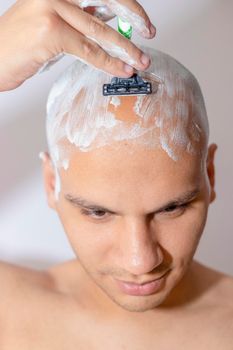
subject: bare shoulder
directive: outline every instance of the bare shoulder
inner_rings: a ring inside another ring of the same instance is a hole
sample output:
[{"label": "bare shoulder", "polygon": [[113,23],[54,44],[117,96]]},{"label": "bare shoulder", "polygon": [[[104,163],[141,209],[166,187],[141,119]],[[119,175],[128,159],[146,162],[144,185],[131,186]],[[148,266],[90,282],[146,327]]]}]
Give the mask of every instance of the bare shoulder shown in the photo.
[{"label": "bare shoulder", "polygon": [[[0,273],[1,287],[0,310],[0,321],[2,314],[6,315],[19,300],[24,300],[29,290],[42,290],[48,288],[52,288],[53,281],[49,274],[44,271],[35,270],[30,268],[26,267],[19,266],[8,262],[0,261]],[[9,309],[9,305],[11,306]]]},{"label": "bare shoulder", "polygon": [[232,309],[233,307],[233,297],[232,299],[233,291],[233,276],[214,269],[209,267],[203,266],[205,271],[205,276],[208,283],[209,281],[210,289],[210,297],[212,297],[215,302],[219,301],[220,305],[225,306],[227,306],[227,308]]},{"label": "bare shoulder", "polygon": [[[45,270],[36,270],[4,262],[0,262],[0,277],[3,287],[1,290],[0,307],[0,350],[17,349],[65,349],[67,346],[67,337],[69,338],[73,325],[81,325],[81,320],[79,309],[70,297],[63,293],[57,282],[55,274],[50,271],[57,270],[56,268]],[[74,339],[78,343],[80,335],[75,327],[75,335]]]},{"label": "bare shoulder", "polygon": [[212,336],[215,340],[215,345],[216,349],[221,348],[225,350],[231,350],[233,345],[233,297],[232,299],[233,293],[233,280],[232,276],[219,272],[221,276],[219,283],[216,288],[213,292],[213,304],[215,300],[216,307],[212,309],[216,311],[212,313],[215,326],[217,326],[213,330],[216,335],[216,338]]},{"label": "bare shoulder", "polygon": [[49,286],[52,281],[50,275],[45,271],[41,270],[37,270],[27,267],[20,266],[9,262],[0,261],[0,277],[3,282],[4,280],[3,287],[3,291],[5,290],[9,292],[11,289],[13,293],[12,287],[17,287],[16,290],[20,291],[20,287],[32,285],[33,284],[38,286]]},{"label": "bare shoulder", "polygon": [[[0,349],[18,348],[14,342],[28,338],[25,333],[29,334],[33,331],[29,328],[35,326],[39,314],[40,318],[51,303],[53,293],[50,292],[54,290],[52,278],[44,271],[36,270],[26,267],[16,265],[8,262],[0,261],[1,298],[0,299]],[[43,302],[48,299],[47,303]]]},{"label": "bare shoulder", "polygon": [[213,297],[215,297],[215,300],[218,300],[218,309],[223,311],[219,313],[222,315],[222,321],[225,323],[226,329],[228,326],[231,334],[231,346],[233,343],[233,277],[227,274],[221,272],[217,272],[221,277],[213,293]]},{"label": "bare shoulder", "polygon": [[227,274],[203,265],[198,263],[198,267],[197,272],[202,274],[203,280],[205,281],[204,288],[205,291],[202,304],[200,304],[202,309],[201,313],[203,315],[203,322],[205,319],[205,330],[209,337],[209,341],[213,342],[212,347],[214,349],[221,348],[225,350],[232,350],[233,338],[233,277]]},{"label": "bare shoulder", "polygon": [[216,300],[220,300],[219,301],[218,305],[219,315],[221,319],[221,328],[223,332],[225,337],[225,341],[232,347],[233,341],[233,277],[229,275],[222,273],[220,273],[222,278],[221,279],[218,286],[216,288],[215,292],[215,296]]},{"label": "bare shoulder", "polygon": [[230,307],[230,305],[233,309],[233,277],[229,275],[225,274],[222,274],[222,279],[220,284],[219,282],[219,285],[217,289],[219,294],[224,299],[226,304]]}]

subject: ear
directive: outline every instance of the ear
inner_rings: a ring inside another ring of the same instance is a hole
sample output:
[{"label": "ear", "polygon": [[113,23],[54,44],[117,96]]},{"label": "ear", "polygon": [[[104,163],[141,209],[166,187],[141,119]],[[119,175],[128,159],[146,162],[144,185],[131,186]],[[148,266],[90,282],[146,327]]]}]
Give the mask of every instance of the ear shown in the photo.
[{"label": "ear", "polygon": [[50,208],[55,209],[56,209],[55,187],[55,184],[56,178],[54,166],[50,157],[48,153],[46,152],[41,152],[39,156],[41,158],[42,162],[42,169],[43,173],[44,185],[47,197],[47,202]]},{"label": "ear", "polygon": [[208,154],[206,164],[207,168],[207,172],[210,186],[210,191],[211,189],[210,196],[210,203],[214,201],[216,197],[215,186],[215,165],[214,163],[215,153],[217,149],[217,145],[215,144],[211,144],[208,149]]}]

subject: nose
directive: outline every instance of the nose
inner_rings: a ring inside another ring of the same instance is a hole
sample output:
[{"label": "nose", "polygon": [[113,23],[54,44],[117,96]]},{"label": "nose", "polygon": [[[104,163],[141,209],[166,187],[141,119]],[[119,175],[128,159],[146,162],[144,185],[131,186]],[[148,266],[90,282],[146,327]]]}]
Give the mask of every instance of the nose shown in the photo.
[{"label": "nose", "polygon": [[120,249],[121,263],[121,267],[125,269],[128,272],[135,275],[141,275],[149,273],[162,263],[164,257],[161,248],[156,239],[156,233],[154,228],[142,219],[137,220],[133,219],[128,221],[125,227],[122,231]]}]

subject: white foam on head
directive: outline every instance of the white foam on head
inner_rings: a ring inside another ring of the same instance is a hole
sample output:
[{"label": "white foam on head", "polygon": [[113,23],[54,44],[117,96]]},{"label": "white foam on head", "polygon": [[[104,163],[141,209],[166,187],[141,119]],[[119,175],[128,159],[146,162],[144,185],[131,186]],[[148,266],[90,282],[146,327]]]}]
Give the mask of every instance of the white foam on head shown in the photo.
[{"label": "white foam on head", "polygon": [[57,200],[59,199],[59,195],[61,191],[61,181],[59,172],[57,167],[55,167],[55,187],[54,191],[55,195],[55,199]]},{"label": "white foam on head", "polygon": [[[183,151],[195,153],[201,142],[208,143],[208,122],[203,97],[198,82],[190,72],[173,58],[159,51],[148,49],[149,53],[152,58],[152,63],[147,72],[142,74],[145,79],[150,80],[153,85],[156,80],[156,91],[151,95],[137,97],[133,109],[127,113],[136,115],[138,119],[134,122],[125,121],[116,117],[117,109],[122,107],[121,102],[124,97],[106,97],[102,95],[103,84],[112,81],[110,76],[78,61],[74,62],[61,76],[54,85],[49,96],[47,106],[47,136],[51,155],[55,165],[59,167],[68,168],[69,148],[67,144],[76,146],[80,151],[87,151],[111,144],[116,141],[133,140],[147,147],[160,147],[174,160],[178,160]],[[109,108],[110,104],[114,104],[114,110]]]},{"label": "white foam on head", "polygon": [[116,108],[121,105],[121,102],[119,97],[117,96],[112,96],[110,102],[110,104],[114,105],[115,109]]}]

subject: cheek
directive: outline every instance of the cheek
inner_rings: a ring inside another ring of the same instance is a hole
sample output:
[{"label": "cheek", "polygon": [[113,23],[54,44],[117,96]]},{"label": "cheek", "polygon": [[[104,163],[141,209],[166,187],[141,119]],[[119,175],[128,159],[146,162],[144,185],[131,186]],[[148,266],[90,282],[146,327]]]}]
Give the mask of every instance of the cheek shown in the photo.
[{"label": "cheek", "polygon": [[186,213],[179,217],[174,220],[170,220],[170,222],[165,225],[159,236],[159,242],[164,249],[170,254],[173,260],[181,259],[185,260],[189,260],[194,254],[197,247],[205,225],[207,213],[206,205],[203,203],[197,207],[199,208],[188,209]]},{"label": "cheek", "polygon": [[91,223],[86,217],[81,214],[78,208],[74,208],[66,203],[62,203],[59,207],[58,214],[63,226],[66,233],[68,239],[74,251],[79,258],[84,260],[88,258],[89,262],[93,261],[98,262],[104,261],[111,250],[112,245],[113,247],[111,228],[109,225],[95,224]]}]

